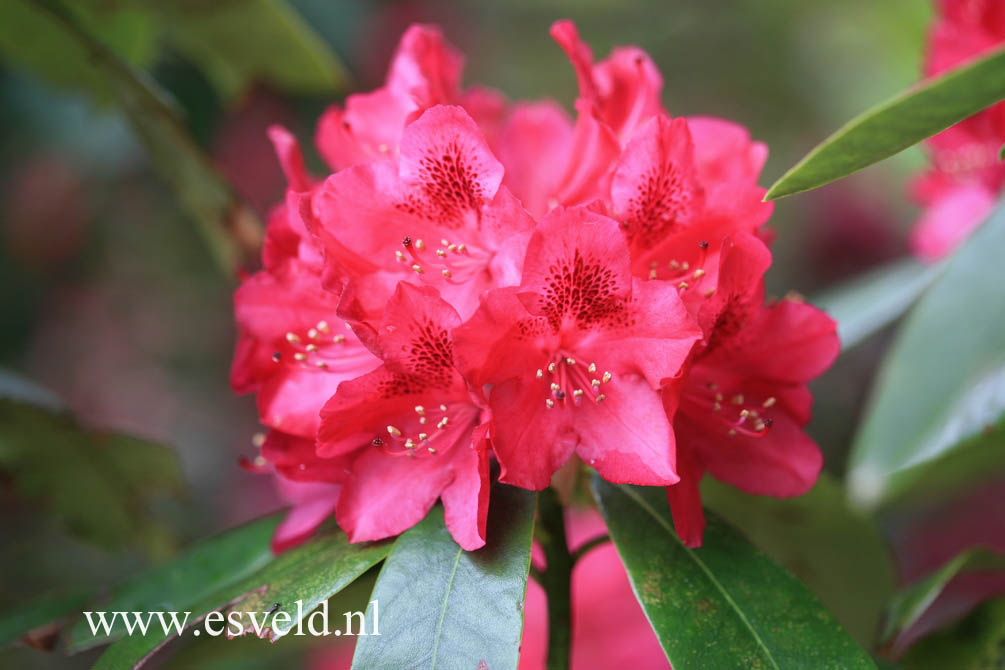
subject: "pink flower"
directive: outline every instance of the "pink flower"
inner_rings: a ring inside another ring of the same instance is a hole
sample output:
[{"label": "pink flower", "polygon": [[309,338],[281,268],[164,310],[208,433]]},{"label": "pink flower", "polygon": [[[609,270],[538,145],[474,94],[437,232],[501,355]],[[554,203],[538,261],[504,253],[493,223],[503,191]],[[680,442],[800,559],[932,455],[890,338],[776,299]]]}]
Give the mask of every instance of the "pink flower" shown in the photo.
[{"label": "pink flower", "polygon": [[266,268],[244,280],[235,294],[235,314],[240,334],[232,367],[231,380],[236,392],[256,392],[262,424],[305,438],[313,439],[319,425],[318,412],[341,382],[374,369],[379,363],[337,316],[338,297],[321,287],[321,256],[298,213],[305,192],[309,192],[311,181],[304,171],[299,150],[291,135],[275,127],[271,134],[290,183],[287,202],[275,210],[269,221],[263,253]]},{"label": "pink flower", "polygon": [[464,57],[446,41],[438,27],[426,25],[412,25],[403,35],[392,60],[384,86],[370,93],[353,94],[347,97],[344,108],[334,105],[321,116],[316,133],[316,143],[322,156],[333,170],[397,157],[404,128],[429,108],[438,105],[460,105],[494,138],[505,111],[505,101],[499,92],[477,86],[462,92],[460,85]]},{"label": "pink flower", "polygon": [[768,151],[740,126],[712,118],[671,118],[661,106],[662,78],[644,51],[623,47],[596,64],[572,23],[562,21],[551,32],[574,66],[580,89],[574,122],[552,101],[508,103],[491,89],[460,87],[462,59],[434,27],[414,26],[403,37],[383,87],[328,110],[316,134],[319,149],[336,173],[319,182],[308,174],[295,138],[279,127],[269,131],[290,187],[270,218],[261,271],[244,280],[234,299],[240,336],[231,377],[236,390],[257,393],[261,422],[271,429],[262,452],[262,469],[273,472],[294,507],[275,540],[280,548],[305,538],[332,511],[353,542],[391,537],[413,526],[441,499],[449,531],[465,550],[484,546],[491,457],[498,459],[503,481],[539,491],[574,452],[611,482],[668,486],[676,522],[686,542],[700,543],[702,523],[698,482],[706,471],[748,491],[792,496],[810,487],[820,467],[820,452],[802,432],[810,409],[805,383],[829,364],[838,347],[833,322],[809,307],[790,301],[764,306],[763,276],[772,259],[762,227],[772,210],[756,182]]},{"label": "pink flower", "polygon": [[471,315],[483,290],[519,281],[519,268],[512,263],[522,252],[534,222],[505,187],[500,187],[504,167],[495,159],[478,127],[462,108],[442,105],[430,108],[408,126],[402,136],[400,160],[355,166],[330,176],[315,197],[316,233],[325,250],[328,287],[355,279],[355,297],[367,304],[383,305],[399,280],[435,286],[463,316]]},{"label": "pink flower", "polygon": [[261,459],[274,471],[276,484],[282,498],[292,506],[290,512],[277,528],[272,541],[273,552],[278,553],[304,542],[328,518],[333,516],[349,463],[347,458],[320,459],[315,452],[314,441],[270,430],[261,448]]},{"label": "pink flower", "polygon": [[[820,311],[800,301],[787,299],[761,306],[762,288],[747,294],[735,290],[718,315],[712,331],[692,361],[687,375],[669,385],[664,397],[677,437],[679,484],[667,488],[677,534],[690,546],[700,546],[705,525],[698,485],[705,472],[748,493],[784,497],[801,495],[814,486],[823,462],[818,446],[801,430],[809,420],[812,398],[805,384],[830,366],[841,349],[834,322]],[[729,259],[724,263],[723,282],[728,283],[733,275],[760,270],[741,256],[738,269]]]},{"label": "pink flower", "polygon": [[664,281],[641,281],[630,276],[628,247],[617,223],[586,208],[555,208],[538,226],[528,247],[520,286],[487,292],[477,313],[455,332],[463,370],[476,388],[491,384],[489,399],[494,415],[492,442],[502,468],[501,481],[537,490],[547,487],[553,474],[574,451],[610,481],[656,485],[676,483],[673,435],[660,403],[659,390],[663,381],[676,375],[700,332],[688,316],[674,286]]},{"label": "pink flower", "polygon": [[[915,197],[926,209],[911,235],[911,244],[917,256],[925,260],[936,260],[947,255],[987,218],[1005,183],[1005,165],[999,159],[999,153],[1005,141],[1005,103],[998,103],[931,138],[927,143],[931,156],[931,168],[917,180],[914,190]],[[926,75],[933,76],[960,65],[1005,42],[1005,10],[997,0],[940,0],[939,15],[930,32],[925,69]]]},{"label": "pink flower", "polygon": [[317,452],[322,459],[356,454],[336,509],[338,522],[353,541],[374,540],[396,535],[423,519],[438,498],[443,500],[447,527],[459,545],[470,551],[484,545],[488,498],[488,448],[486,442],[488,414],[479,398],[472,394],[455,365],[452,332],[460,323],[460,316],[430,288],[400,283],[388,304],[383,320],[375,327],[365,323],[358,324],[365,341],[385,362],[378,370],[343,383],[322,410]]}]

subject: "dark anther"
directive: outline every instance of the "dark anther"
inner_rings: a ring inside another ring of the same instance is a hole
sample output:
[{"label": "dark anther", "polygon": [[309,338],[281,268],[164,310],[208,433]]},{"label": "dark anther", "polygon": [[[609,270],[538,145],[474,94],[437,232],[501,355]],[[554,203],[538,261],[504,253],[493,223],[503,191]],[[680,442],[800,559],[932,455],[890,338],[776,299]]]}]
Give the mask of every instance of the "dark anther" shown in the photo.
[{"label": "dark anther", "polygon": [[706,241],[703,241],[699,242],[699,247],[703,249],[707,249],[709,245],[710,244]]},{"label": "dark anther", "polygon": [[277,351],[273,353],[272,358],[273,361],[279,363],[283,354],[279,351]]},{"label": "dark anther", "polygon": [[556,391],[556,398],[560,400],[562,400],[565,398],[566,394],[564,390],[560,390]]},{"label": "dark anther", "polygon": [[372,440],[371,445],[375,447],[380,447],[384,445],[384,441],[379,437],[377,437]]},{"label": "dark anther", "polygon": [[773,423],[773,419],[769,418],[765,418],[764,420],[763,418],[763,422],[766,427],[771,427]]},{"label": "dark anther", "polygon": [[402,241],[402,245],[407,248],[408,247],[412,244],[412,240],[411,238],[406,236]]}]

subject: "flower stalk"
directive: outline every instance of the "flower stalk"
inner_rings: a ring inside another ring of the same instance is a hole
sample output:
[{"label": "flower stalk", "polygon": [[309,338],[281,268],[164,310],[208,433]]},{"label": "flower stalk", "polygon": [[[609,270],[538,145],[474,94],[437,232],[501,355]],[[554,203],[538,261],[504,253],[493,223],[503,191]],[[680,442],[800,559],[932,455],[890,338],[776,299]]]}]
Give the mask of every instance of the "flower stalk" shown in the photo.
[{"label": "flower stalk", "polygon": [[574,560],[568,548],[564,521],[563,508],[554,490],[547,488],[538,495],[538,510],[539,518],[536,535],[545,553],[546,569],[540,573],[540,583],[547,595],[549,640],[546,666],[548,670],[567,670],[569,666],[570,645],[572,625],[571,616],[571,576]]}]

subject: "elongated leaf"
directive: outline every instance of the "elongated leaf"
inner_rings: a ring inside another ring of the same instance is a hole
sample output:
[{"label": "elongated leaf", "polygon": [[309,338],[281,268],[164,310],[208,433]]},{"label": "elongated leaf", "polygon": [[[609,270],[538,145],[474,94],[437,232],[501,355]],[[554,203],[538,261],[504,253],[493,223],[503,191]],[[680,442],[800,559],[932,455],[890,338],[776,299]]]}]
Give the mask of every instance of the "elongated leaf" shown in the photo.
[{"label": "elongated leaf", "polygon": [[940,273],[942,265],[925,265],[908,258],[880,268],[833,289],[814,299],[813,303],[817,305],[838,322],[842,350],[848,350],[902,315],[921,295]]},{"label": "elongated leaf", "polygon": [[121,109],[149,151],[154,166],[174,191],[184,206],[197,222],[213,256],[228,277],[257,253],[262,235],[260,223],[250,209],[241,201],[215,169],[206,155],[195,143],[163,91],[151,80],[132,68],[86,30],[71,12],[54,0],[12,0],[23,11],[30,13],[33,21],[40,23],[48,36],[72,47],[77,66],[86,67],[91,79],[97,80]]},{"label": "elongated leaf", "polygon": [[[91,611],[182,611],[209,594],[220,590],[259,570],[273,560],[269,545],[270,538],[279,521],[278,515],[242,526],[199,544],[179,558],[129,579],[113,590],[108,599],[91,604]],[[84,617],[78,617],[69,633],[68,650],[74,652],[105,644],[122,636],[124,632],[121,622],[117,624],[111,635],[101,633],[93,635]]]},{"label": "elongated leaf", "polygon": [[[273,631],[267,630],[280,610],[297,615],[308,616],[316,605],[338,592],[384,558],[391,547],[389,543],[349,544],[343,532],[329,532],[274,559],[260,570],[203,597],[184,609],[191,612],[186,628],[193,635],[203,633],[205,628],[199,625],[209,613],[220,610],[225,619],[213,624],[214,630],[221,631],[231,609],[236,608],[242,615],[241,621],[251,624],[250,617],[245,617],[244,603],[255,606],[263,602],[262,596],[274,601],[257,614],[263,635],[271,635]],[[176,634],[166,635],[156,622],[145,635],[135,634],[121,639],[110,646],[93,666],[97,670],[120,670],[134,667],[147,659]],[[298,609],[295,600],[302,600],[303,606]],[[291,622],[294,626],[298,620],[294,617]],[[238,632],[231,627],[230,633]]]},{"label": "elongated leaf", "polygon": [[694,668],[874,668],[873,662],[799,580],[754,548],[710,513],[702,548],[688,550],[674,533],[664,488],[616,486],[594,476],[593,485],[596,498],[636,594],[673,667],[679,670]]},{"label": "elongated leaf", "polygon": [[849,489],[856,502],[866,507],[881,504],[898,494],[896,474],[933,461],[994,423],[1005,410],[1005,289],[1005,264],[1001,260],[1001,250],[1005,248],[1005,207],[1001,207],[948,262],[942,276],[934,283],[907,318],[883,364],[850,455]]},{"label": "elongated leaf", "polygon": [[523,621],[523,606],[530,563],[535,497],[528,491],[502,485],[492,488],[487,546],[473,552],[464,552],[453,540],[445,528],[442,507],[434,508],[425,520],[399,538],[382,569],[371,599],[380,603],[380,636],[359,637],[352,667],[358,669],[383,668],[489,668],[497,670],[517,669]]},{"label": "elongated leaf", "polygon": [[889,640],[912,627],[939,596],[950,581],[961,574],[976,572],[1005,572],[1005,556],[985,548],[976,548],[958,555],[928,577],[910,586],[899,594],[891,604],[883,636],[884,640]]},{"label": "elongated leaf", "polygon": [[895,588],[893,559],[874,522],[859,511],[850,507],[842,486],[824,472],[811,492],[796,498],[782,499],[749,495],[706,476],[702,484],[702,498],[706,506],[742,532],[749,541],[795,574],[810,588],[863,647],[871,648],[877,639],[883,614]]},{"label": "elongated leaf", "polygon": [[968,64],[947,72],[865,112],[848,123],[825,140],[779,179],[768,191],[766,199],[771,200],[813,189],[837,180],[890,156],[931,136],[1005,98],[1005,49],[999,49]]},{"label": "elongated leaf", "polygon": [[988,670],[1002,667],[1005,662],[1005,599],[997,599],[985,603],[962,621],[949,629],[929,636],[914,645],[896,666],[904,670]]},{"label": "elongated leaf", "polygon": [[4,615],[0,617],[0,645],[6,645],[19,639],[38,628],[80,613],[81,609],[92,596],[90,590],[80,589],[72,592],[52,594],[38,599],[31,603],[20,605]]},{"label": "elongated leaf", "polygon": [[283,90],[295,93],[334,93],[346,76],[345,71],[326,44],[297,13],[281,0],[242,0],[238,2],[205,2],[201,0],[156,0],[152,5],[171,43],[200,66],[223,97],[233,99],[255,82],[272,84]]},{"label": "elongated leaf", "polygon": [[923,501],[929,504],[940,498],[946,499],[997,477],[1005,470],[1005,415],[1002,415],[996,424],[988,427],[956,444],[938,457],[894,472],[888,478],[889,490],[896,492],[896,497],[889,500],[889,506],[902,506]]},{"label": "elongated leaf", "polygon": [[[275,577],[268,581],[265,588],[253,592],[230,611],[240,612],[244,633],[255,633],[250,613],[272,612],[268,620],[268,631],[264,634],[274,642],[297,626],[298,622],[386,556],[391,548],[391,542],[369,545],[362,551],[349,544],[346,536],[340,532],[334,537],[328,550],[311,554],[280,572],[275,572]],[[337,560],[332,560],[333,554],[338,556]]]},{"label": "elongated leaf", "polygon": [[[59,33],[52,31],[52,20],[34,4],[23,0],[0,3],[0,52],[6,62],[28,71],[54,85],[85,91],[101,103],[109,102],[114,96],[105,76],[89,62],[87,50],[76,41],[60,39]],[[132,66],[143,67],[152,63],[156,48],[156,25],[151,16],[141,8],[108,7],[109,3],[94,3],[76,2],[67,8],[76,20],[86,27],[89,34]]]},{"label": "elongated leaf", "polygon": [[172,541],[169,531],[151,514],[151,503],[156,497],[176,494],[181,487],[181,477],[174,452],[167,447],[124,435],[89,430],[80,425],[68,412],[51,409],[52,403],[45,398],[46,406],[38,406],[0,396],[0,470],[10,474],[20,496],[37,502],[81,538],[105,547],[139,546],[154,555]]}]

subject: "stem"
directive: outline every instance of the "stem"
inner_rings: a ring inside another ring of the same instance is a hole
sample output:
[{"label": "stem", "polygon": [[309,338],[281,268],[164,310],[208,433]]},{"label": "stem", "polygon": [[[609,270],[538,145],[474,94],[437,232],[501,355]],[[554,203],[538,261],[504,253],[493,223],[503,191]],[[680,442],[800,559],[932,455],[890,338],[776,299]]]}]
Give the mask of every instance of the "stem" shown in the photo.
[{"label": "stem", "polygon": [[609,535],[604,535],[593,538],[582,545],[573,553],[573,561],[577,562],[590,551],[594,548],[610,541]]},{"label": "stem", "polygon": [[547,595],[549,622],[549,641],[546,670],[568,670],[569,664],[571,633],[571,576],[573,560],[568,548],[564,522],[563,509],[555,492],[549,488],[539,494],[538,510],[539,514],[538,539],[544,550],[547,564],[546,569],[540,576],[540,582]]}]

